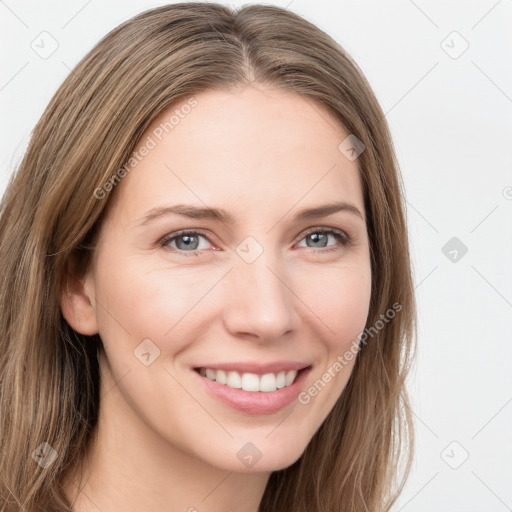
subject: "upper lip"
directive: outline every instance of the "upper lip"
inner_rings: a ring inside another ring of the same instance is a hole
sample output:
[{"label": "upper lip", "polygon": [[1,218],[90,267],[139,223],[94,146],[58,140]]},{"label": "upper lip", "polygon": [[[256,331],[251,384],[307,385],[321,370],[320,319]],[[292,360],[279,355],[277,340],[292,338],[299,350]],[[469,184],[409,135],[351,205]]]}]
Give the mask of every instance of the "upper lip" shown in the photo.
[{"label": "upper lip", "polygon": [[239,362],[209,363],[204,365],[196,366],[195,369],[204,368],[215,370],[237,371],[241,373],[251,373],[263,375],[269,373],[277,373],[281,371],[296,370],[301,370],[309,367],[312,363],[308,363],[293,361],[278,361],[267,363],[244,361]]}]

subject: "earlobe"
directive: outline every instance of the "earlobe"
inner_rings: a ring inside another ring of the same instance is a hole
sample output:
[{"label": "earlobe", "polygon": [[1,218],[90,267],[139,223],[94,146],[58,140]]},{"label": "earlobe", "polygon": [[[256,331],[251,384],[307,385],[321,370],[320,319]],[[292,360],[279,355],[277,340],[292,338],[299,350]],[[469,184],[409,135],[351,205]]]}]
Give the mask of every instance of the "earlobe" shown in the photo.
[{"label": "earlobe", "polygon": [[70,326],[77,332],[86,335],[93,335],[98,333],[96,313],[96,305],[94,299],[94,290],[92,284],[86,279],[78,279],[67,272],[63,280],[61,288],[61,309],[64,317]]}]

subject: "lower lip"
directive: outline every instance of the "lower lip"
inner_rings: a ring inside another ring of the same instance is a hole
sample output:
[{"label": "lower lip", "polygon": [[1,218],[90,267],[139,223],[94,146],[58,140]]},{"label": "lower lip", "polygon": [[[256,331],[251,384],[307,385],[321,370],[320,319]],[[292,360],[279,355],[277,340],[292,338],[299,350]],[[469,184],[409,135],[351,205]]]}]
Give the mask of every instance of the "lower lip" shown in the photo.
[{"label": "lower lip", "polygon": [[193,372],[201,381],[208,391],[225,404],[239,411],[252,415],[266,415],[275,413],[289,405],[296,399],[311,368],[311,366],[300,371],[294,382],[290,385],[272,392],[253,392],[232,388],[226,385],[218,383],[203,376],[193,369]]}]

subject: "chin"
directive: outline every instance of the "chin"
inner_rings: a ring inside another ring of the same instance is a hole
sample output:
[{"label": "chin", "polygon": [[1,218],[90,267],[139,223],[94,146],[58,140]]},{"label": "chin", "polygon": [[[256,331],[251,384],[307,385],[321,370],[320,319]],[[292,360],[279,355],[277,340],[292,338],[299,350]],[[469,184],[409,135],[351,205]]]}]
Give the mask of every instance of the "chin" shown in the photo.
[{"label": "chin", "polygon": [[252,473],[271,472],[284,469],[295,463],[302,455],[307,445],[305,442],[290,443],[290,440],[286,441],[276,436],[275,440],[264,439],[260,441],[254,441],[236,442],[235,457],[229,449],[230,454],[226,459],[225,455],[220,460],[212,461],[214,465],[224,470],[242,473]]}]

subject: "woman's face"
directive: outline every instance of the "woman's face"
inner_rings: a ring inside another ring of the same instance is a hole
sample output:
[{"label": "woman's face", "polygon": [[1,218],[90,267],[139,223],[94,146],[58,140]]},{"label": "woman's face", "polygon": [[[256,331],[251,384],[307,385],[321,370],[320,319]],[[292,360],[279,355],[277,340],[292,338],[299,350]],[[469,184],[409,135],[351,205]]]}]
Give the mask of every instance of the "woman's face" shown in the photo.
[{"label": "woman's face", "polygon": [[[370,259],[363,196],[356,159],[348,158],[338,147],[350,135],[324,107],[293,93],[254,85],[239,91],[209,91],[189,98],[162,113],[142,137],[128,173],[117,185],[84,286],[91,299],[95,327],[105,345],[100,357],[105,398],[102,406],[115,411],[117,432],[136,427],[140,440],[151,440],[165,453],[177,450],[229,471],[270,471],[283,468],[297,460],[342,393],[354,365],[346,351],[356,352],[358,337],[365,327],[369,307],[371,283]],[[320,212],[325,206],[343,203],[346,207]]]}]

